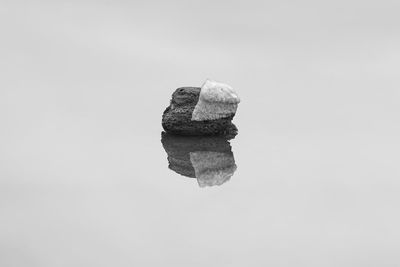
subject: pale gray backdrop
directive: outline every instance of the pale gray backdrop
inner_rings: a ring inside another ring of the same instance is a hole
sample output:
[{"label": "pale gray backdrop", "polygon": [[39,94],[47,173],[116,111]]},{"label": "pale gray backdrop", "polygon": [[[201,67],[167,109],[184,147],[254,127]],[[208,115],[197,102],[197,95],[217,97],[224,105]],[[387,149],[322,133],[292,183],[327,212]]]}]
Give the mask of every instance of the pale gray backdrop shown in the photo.
[{"label": "pale gray backdrop", "polygon": [[[5,267],[104,266],[305,266],[400,266],[400,260],[400,140],[400,80],[400,1],[341,0],[335,1],[48,1],[0,1],[0,265]],[[200,188],[194,179],[185,178],[169,170],[165,152],[160,143],[161,115],[174,89],[180,86],[200,86],[207,77],[231,84],[242,98],[235,121],[240,132],[232,144],[238,170],[230,181],[218,187]]]}]

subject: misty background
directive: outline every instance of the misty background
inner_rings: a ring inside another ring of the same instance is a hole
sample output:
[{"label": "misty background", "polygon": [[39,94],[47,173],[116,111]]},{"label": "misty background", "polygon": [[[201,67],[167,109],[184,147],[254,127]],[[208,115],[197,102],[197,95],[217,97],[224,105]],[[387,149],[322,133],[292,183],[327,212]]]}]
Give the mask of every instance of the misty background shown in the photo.
[{"label": "misty background", "polygon": [[[0,1],[0,266],[370,266],[398,266],[400,243],[400,179],[399,105],[400,93],[400,2],[395,1],[58,1]],[[161,144],[161,116],[175,88],[183,86],[199,86],[208,78],[228,83],[237,91],[241,99],[235,121],[240,133],[231,143],[237,166],[234,176],[222,186],[199,188],[196,181],[179,175],[168,169],[167,155]]]}]

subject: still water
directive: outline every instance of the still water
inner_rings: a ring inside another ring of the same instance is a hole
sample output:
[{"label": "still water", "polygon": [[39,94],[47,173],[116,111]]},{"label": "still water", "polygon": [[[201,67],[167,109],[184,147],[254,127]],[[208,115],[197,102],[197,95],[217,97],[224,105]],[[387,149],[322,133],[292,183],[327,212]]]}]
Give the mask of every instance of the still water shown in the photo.
[{"label": "still water", "polygon": [[[89,1],[70,3],[16,1],[0,4],[0,59],[0,266],[219,266],[400,266],[400,167],[399,48],[398,5],[393,1],[382,1],[379,5],[355,1],[325,3],[281,4],[264,1],[251,1],[245,5],[229,2],[167,3],[96,3]],[[161,116],[176,88],[183,86],[200,86],[208,77],[233,85],[242,100],[234,121],[240,131],[235,139],[211,138],[181,138],[162,134]]]}]

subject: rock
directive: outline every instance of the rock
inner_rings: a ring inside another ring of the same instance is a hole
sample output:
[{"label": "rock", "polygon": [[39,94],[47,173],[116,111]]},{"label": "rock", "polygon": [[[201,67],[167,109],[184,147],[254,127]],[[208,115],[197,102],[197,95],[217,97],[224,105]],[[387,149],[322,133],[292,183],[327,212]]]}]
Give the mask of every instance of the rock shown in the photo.
[{"label": "rock", "polygon": [[162,135],[161,141],[168,156],[169,168],[177,173],[190,178],[196,178],[200,187],[220,185],[228,181],[232,176],[237,168],[235,162],[229,141],[226,137],[220,136],[205,136],[201,137],[197,136],[179,136],[170,134],[163,132]]},{"label": "rock", "polygon": [[162,119],[162,125],[165,131],[173,134],[182,135],[218,135],[235,136],[237,133],[237,127],[231,122],[235,115],[240,99],[231,87],[225,84],[207,80],[201,88],[197,87],[183,87],[176,89],[172,96],[169,107],[164,111]]}]

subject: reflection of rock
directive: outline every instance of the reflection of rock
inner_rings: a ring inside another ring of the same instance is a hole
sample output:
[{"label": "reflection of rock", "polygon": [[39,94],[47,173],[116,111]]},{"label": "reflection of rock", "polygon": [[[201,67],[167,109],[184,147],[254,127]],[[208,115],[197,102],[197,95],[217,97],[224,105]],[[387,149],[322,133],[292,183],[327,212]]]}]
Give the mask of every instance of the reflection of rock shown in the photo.
[{"label": "reflection of rock", "polygon": [[236,126],[231,122],[236,112],[240,99],[231,87],[225,84],[213,81],[207,80],[201,88],[195,87],[184,87],[176,89],[172,96],[169,107],[164,112],[162,118],[162,126],[166,132],[181,135],[229,135],[234,136],[237,132]]},{"label": "reflection of rock", "polygon": [[163,132],[161,142],[168,155],[169,168],[179,174],[193,178],[197,178],[200,187],[220,185],[229,180],[236,170],[236,166],[230,143],[226,137],[206,137],[184,136],[179,136],[173,135]]}]

